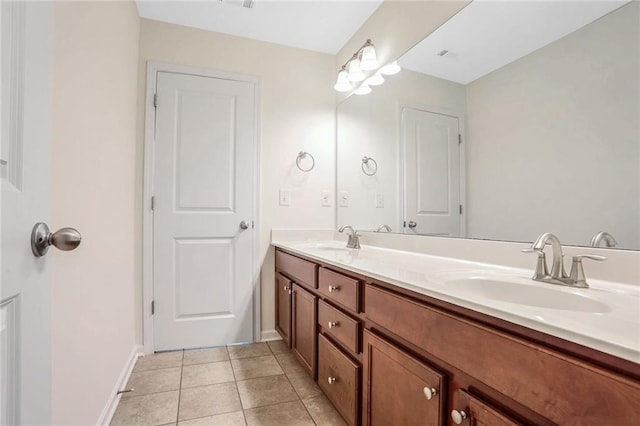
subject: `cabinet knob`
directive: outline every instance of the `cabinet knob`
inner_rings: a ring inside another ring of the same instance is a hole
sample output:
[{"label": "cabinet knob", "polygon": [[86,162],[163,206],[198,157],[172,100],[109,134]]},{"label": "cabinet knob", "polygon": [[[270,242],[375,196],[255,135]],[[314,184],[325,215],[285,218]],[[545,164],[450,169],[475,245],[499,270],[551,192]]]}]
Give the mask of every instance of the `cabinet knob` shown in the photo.
[{"label": "cabinet knob", "polygon": [[428,387],[424,387],[423,390],[425,396],[427,400],[430,400],[437,395],[437,390],[438,389],[427,386]]},{"label": "cabinet knob", "polygon": [[337,379],[334,377],[328,377],[328,382],[330,385],[336,382]]},{"label": "cabinet knob", "polygon": [[329,321],[328,324],[328,328],[330,328],[330,329],[338,326],[340,324],[337,322],[333,322]]},{"label": "cabinet knob", "polygon": [[283,285],[283,290],[287,291],[288,289],[289,291],[289,288],[286,284],[284,287]]},{"label": "cabinet knob", "polygon": [[459,425],[463,423],[463,421],[467,419],[468,415],[465,411],[452,410],[451,413],[451,417],[454,423]]},{"label": "cabinet knob", "polygon": [[331,286],[331,284],[328,288],[328,291],[331,292],[335,292],[339,291],[340,287],[338,286]]}]

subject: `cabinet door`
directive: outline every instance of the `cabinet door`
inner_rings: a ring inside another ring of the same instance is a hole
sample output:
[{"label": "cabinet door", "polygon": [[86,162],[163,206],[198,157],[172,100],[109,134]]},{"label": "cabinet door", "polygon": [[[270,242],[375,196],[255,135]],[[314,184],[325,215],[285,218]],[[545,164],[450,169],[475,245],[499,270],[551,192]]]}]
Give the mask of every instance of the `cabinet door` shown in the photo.
[{"label": "cabinet door", "polygon": [[291,347],[291,306],[292,284],[290,280],[278,273],[276,276],[276,329],[279,333],[289,348]]},{"label": "cabinet door", "polygon": [[445,376],[388,342],[365,330],[364,337],[364,425],[422,425],[429,426],[444,425],[445,389]]},{"label": "cabinet door", "polygon": [[524,424],[516,421],[495,407],[472,395],[462,390],[458,391],[459,401],[457,405],[462,406],[457,410],[452,410],[451,417],[453,424],[464,424],[478,426],[521,426]]},{"label": "cabinet door", "polygon": [[316,376],[316,346],[317,338],[316,334],[317,312],[317,297],[297,285],[293,284],[292,303],[292,348],[309,373],[315,380]]}]

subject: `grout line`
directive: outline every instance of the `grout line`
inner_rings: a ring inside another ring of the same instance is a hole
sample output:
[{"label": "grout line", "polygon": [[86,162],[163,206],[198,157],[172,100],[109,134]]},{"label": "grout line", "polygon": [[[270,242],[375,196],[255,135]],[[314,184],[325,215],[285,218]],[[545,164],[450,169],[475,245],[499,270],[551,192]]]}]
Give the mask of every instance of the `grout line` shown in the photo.
[{"label": "grout line", "polygon": [[[313,416],[302,399],[301,396],[291,381],[288,375],[285,372],[285,376],[290,385],[293,389],[304,409],[308,414],[313,423],[317,426],[318,426],[318,424]],[[296,362],[298,362],[296,358]],[[315,380],[313,383],[315,384]],[[277,361],[277,356],[276,359]]]},{"label": "grout line", "polygon": [[[239,401],[241,405],[241,409],[245,425],[247,425],[247,421],[245,413],[244,408],[243,402],[241,397],[239,391],[237,384],[238,381],[236,377],[235,372],[233,365],[233,364],[230,360],[232,374],[234,378],[234,383],[236,391]],[[228,352],[228,346],[227,348],[227,354]]]},{"label": "grout line", "polygon": [[184,349],[182,352],[181,368],[180,377],[180,387],[178,399],[178,403],[176,415],[176,425],[178,425],[179,419],[180,404],[181,400],[182,386],[182,380],[184,364]]}]

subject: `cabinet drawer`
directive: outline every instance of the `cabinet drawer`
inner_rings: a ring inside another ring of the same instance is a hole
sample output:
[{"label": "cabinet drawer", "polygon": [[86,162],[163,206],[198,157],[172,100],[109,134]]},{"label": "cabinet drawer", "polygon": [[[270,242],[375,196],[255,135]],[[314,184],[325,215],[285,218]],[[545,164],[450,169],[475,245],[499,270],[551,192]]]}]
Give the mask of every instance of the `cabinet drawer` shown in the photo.
[{"label": "cabinet drawer", "polygon": [[450,417],[460,417],[458,413],[463,413],[471,418],[471,424],[478,426],[523,426],[523,424],[515,420],[497,408],[470,394],[461,390],[459,392],[463,405],[462,410],[454,410],[459,412],[455,414],[453,409]]},{"label": "cabinet drawer", "polygon": [[444,418],[446,397],[445,376],[441,373],[406,353],[394,345],[366,330],[364,334],[364,374],[363,383],[364,425],[370,426],[383,425],[425,425],[436,426],[446,424]]},{"label": "cabinet drawer", "polygon": [[320,299],[318,306],[318,322],[325,332],[333,337],[354,353],[359,353],[359,322],[351,318],[337,309]]},{"label": "cabinet drawer", "polygon": [[319,291],[325,296],[333,301],[342,305],[348,309],[357,313],[360,312],[360,281],[325,268],[320,268],[319,273]]},{"label": "cabinet drawer", "polygon": [[276,267],[279,271],[284,273],[295,279],[297,281],[305,284],[313,288],[318,288],[317,277],[317,265],[313,263],[288,254],[277,249],[276,254]]},{"label": "cabinet drawer", "polygon": [[[366,291],[365,310],[368,319],[420,348],[435,357],[447,362],[520,404],[558,424],[576,424],[576,419],[581,419],[583,425],[623,424],[640,413],[640,385],[630,379],[553,350],[466,320],[387,291],[375,286],[368,286]],[[596,405],[587,401],[602,401]]]},{"label": "cabinet drawer", "polygon": [[360,366],[353,362],[328,340],[324,336],[318,335],[318,384],[325,394],[344,418],[349,425],[356,425],[358,421],[358,403]]}]

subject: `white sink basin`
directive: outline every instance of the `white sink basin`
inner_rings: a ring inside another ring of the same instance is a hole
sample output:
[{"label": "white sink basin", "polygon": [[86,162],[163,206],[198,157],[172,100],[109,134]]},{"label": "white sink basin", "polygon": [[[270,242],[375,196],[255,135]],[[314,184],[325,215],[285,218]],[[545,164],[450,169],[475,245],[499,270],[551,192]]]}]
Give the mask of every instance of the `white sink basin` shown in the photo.
[{"label": "white sink basin", "polygon": [[517,304],[551,309],[580,312],[595,313],[606,313],[611,311],[610,307],[604,303],[586,296],[568,288],[556,287],[552,284],[545,286],[521,284],[486,278],[467,278],[446,281],[447,287],[468,294],[488,299]]}]

